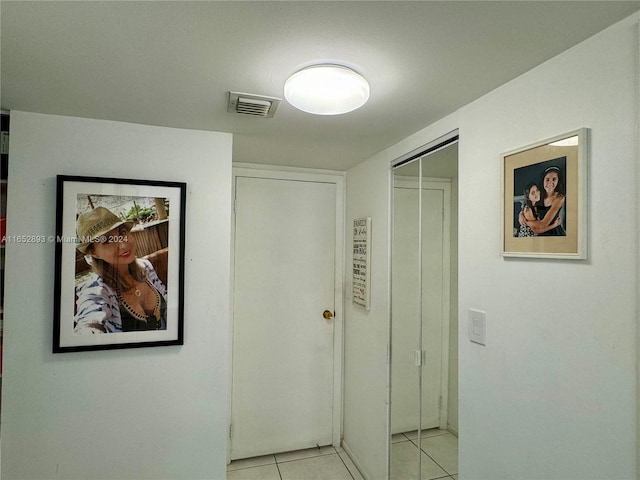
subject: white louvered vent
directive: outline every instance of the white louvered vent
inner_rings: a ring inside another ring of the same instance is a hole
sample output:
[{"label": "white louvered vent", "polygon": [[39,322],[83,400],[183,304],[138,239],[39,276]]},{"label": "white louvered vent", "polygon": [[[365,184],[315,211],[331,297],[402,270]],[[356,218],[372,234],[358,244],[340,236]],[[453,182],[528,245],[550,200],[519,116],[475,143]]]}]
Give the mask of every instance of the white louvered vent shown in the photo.
[{"label": "white louvered vent", "polygon": [[229,92],[228,112],[238,114],[255,116],[265,118],[269,118],[273,117],[281,100],[280,98],[272,97],[236,92]]}]

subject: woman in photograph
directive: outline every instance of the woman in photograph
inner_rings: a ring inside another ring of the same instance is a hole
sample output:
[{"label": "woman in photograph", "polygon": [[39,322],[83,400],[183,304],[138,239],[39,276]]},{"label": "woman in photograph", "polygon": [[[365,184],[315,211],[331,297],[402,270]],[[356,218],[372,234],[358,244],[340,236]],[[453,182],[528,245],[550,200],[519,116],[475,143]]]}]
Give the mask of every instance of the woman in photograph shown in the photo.
[{"label": "woman in photograph", "polygon": [[553,166],[545,169],[542,182],[544,191],[542,199],[539,203],[538,207],[539,215],[545,219],[548,219],[551,223],[556,222],[557,224],[554,228],[538,234],[548,236],[565,236],[566,232],[563,226],[564,218],[564,205],[565,199],[563,183],[560,180],[560,168]]},{"label": "woman in photograph", "polygon": [[91,265],[92,273],[76,286],[77,309],[74,321],[74,334],[103,333],[111,333],[148,330],[166,330],[166,289],[158,277],[152,265],[148,260],[135,258],[135,239],[130,233],[132,222],[122,220],[105,207],[98,207],[79,216],[77,222],[78,250],[85,255],[85,259]]},{"label": "woman in photograph", "polygon": [[520,225],[518,233],[518,237],[530,237],[544,234],[560,226],[562,220],[555,209],[547,209],[544,214],[540,208],[541,202],[541,194],[540,189],[535,182],[530,182],[524,190],[524,200],[522,209],[519,215],[519,221]]}]

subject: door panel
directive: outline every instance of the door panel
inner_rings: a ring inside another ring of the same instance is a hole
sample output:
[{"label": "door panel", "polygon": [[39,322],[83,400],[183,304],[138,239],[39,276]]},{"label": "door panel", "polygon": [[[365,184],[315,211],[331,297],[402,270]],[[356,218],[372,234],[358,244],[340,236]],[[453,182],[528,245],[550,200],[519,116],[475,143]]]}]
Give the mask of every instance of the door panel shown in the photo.
[{"label": "door panel", "polygon": [[[392,284],[392,404],[391,408],[392,434],[416,430],[419,424],[420,406],[422,402],[422,429],[438,427],[440,423],[440,408],[442,361],[443,232],[443,190],[422,188],[422,208],[419,208],[420,189],[395,187],[394,192],[394,224]],[[416,367],[415,352],[421,348],[424,352],[424,363],[422,369]],[[419,374],[422,370],[421,395]],[[422,250],[420,253],[420,240],[422,240]],[[419,340],[422,333],[422,348]],[[422,237],[419,230],[422,223]],[[422,222],[418,221],[422,214]]]},{"label": "door panel", "polygon": [[418,425],[420,399],[419,378],[419,371],[415,364],[415,351],[419,349],[420,286],[419,239],[419,221],[418,188],[394,188],[393,216],[394,222],[392,284],[392,399],[391,408],[392,434],[416,430]]},{"label": "door panel", "polygon": [[423,189],[422,196],[422,337],[422,348],[425,353],[425,360],[422,369],[422,428],[426,429],[440,426],[440,410],[441,380],[442,370],[443,286],[443,190]]},{"label": "door panel", "polygon": [[335,253],[336,233],[336,184],[264,178],[236,177],[236,222],[235,240],[231,458],[235,459],[330,444],[333,431],[334,345],[334,321],[323,318],[323,310],[334,310]]}]

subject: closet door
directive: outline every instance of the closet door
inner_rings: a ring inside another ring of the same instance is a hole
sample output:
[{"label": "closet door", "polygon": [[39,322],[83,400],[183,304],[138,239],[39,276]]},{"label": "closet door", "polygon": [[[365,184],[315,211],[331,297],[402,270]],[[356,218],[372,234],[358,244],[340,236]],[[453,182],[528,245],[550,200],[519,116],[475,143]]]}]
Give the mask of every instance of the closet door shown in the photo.
[{"label": "closet door", "polygon": [[431,478],[447,474],[422,451],[423,431],[435,428],[446,428],[446,410],[449,304],[449,222],[450,180],[423,177],[422,159],[394,170],[392,239],[391,400],[391,479],[398,480],[409,478]]},{"label": "closet door", "polygon": [[417,365],[420,348],[421,287],[420,250],[419,242],[420,232],[420,219],[418,177],[399,179],[397,175],[394,190],[393,232],[392,301],[392,370],[391,387],[392,391],[391,414],[392,434],[400,434],[417,430],[420,416],[420,372]]},{"label": "closet door", "polygon": [[392,288],[392,313],[393,317],[392,336],[392,434],[416,431],[419,426],[423,429],[440,427],[440,410],[443,360],[444,276],[443,257],[444,253],[444,185],[423,185],[422,191],[401,182],[394,190],[394,234]]},{"label": "closet door", "polygon": [[422,277],[421,286],[421,349],[423,353],[423,360],[421,368],[421,429],[438,428],[440,425],[442,388],[444,301],[443,303],[444,287],[444,232],[445,191],[441,185],[433,185],[423,181],[421,196],[421,273]]}]

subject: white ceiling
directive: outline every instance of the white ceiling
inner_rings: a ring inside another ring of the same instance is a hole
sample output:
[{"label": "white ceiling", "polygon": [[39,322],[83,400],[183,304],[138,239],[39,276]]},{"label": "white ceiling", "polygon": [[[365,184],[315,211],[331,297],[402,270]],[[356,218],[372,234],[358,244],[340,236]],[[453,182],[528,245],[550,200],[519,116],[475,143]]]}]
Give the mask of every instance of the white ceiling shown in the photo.
[{"label": "white ceiling", "polygon": [[[35,2],[1,0],[1,108],[9,109],[234,133],[234,161],[345,170],[640,9],[640,1],[533,2],[377,1],[205,1]],[[337,63],[352,67],[367,78],[371,87],[370,102],[358,111],[335,117],[314,116],[295,110],[284,100],[272,120],[226,113],[229,90],[281,97],[285,78],[306,65],[323,62]]]}]

